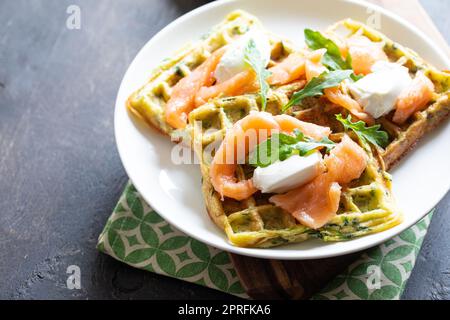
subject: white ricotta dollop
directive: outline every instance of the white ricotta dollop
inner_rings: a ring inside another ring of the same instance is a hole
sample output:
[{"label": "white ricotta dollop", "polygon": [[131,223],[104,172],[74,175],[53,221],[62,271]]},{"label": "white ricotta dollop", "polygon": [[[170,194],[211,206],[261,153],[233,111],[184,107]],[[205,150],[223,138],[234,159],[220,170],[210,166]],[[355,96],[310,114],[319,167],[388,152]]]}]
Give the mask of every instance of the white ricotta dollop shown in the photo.
[{"label": "white ricotta dollop", "polygon": [[310,181],[322,172],[322,156],[318,151],[308,156],[304,157],[297,155],[293,155],[285,160],[283,161],[278,161],[266,167],[257,167],[254,171],[253,178],[253,185],[264,193],[282,193],[303,185]]},{"label": "white ricotta dollop", "polygon": [[254,27],[235,41],[231,43],[218,64],[214,73],[217,83],[223,82],[231,78],[235,75],[245,70],[250,67],[245,62],[245,48],[250,40],[251,38],[255,43],[256,47],[260,53],[266,67],[269,62],[271,51],[269,39],[265,33],[261,29]]},{"label": "white ricotta dollop", "polygon": [[396,101],[401,92],[410,84],[412,80],[410,76],[407,68],[396,63],[392,63],[384,61],[377,61],[372,67],[372,72],[354,83],[349,83],[348,86],[350,91],[353,96],[363,108],[364,110],[375,118],[378,118],[388,113],[395,108]]}]

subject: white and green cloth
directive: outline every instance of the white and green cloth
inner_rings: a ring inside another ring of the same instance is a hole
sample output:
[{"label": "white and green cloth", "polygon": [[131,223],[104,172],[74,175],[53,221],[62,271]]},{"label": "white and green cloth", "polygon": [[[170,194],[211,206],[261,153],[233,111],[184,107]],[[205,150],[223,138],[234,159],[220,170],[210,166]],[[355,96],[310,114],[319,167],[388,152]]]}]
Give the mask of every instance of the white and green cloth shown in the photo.
[{"label": "white and green cloth", "polygon": [[[180,279],[223,291],[241,297],[248,298],[242,287],[238,277],[227,253],[206,245],[174,229],[153,210],[145,202],[132,185],[128,184],[98,240],[98,249],[118,260],[137,268]],[[402,292],[411,273],[429,224],[432,212],[425,218],[403,233],[380,245],[367,251],[343,273],[335,278],[327,287],[313,297],[313,299],[398,299]],[[378,279],[376,283],[369,279],[375,275]]]}]

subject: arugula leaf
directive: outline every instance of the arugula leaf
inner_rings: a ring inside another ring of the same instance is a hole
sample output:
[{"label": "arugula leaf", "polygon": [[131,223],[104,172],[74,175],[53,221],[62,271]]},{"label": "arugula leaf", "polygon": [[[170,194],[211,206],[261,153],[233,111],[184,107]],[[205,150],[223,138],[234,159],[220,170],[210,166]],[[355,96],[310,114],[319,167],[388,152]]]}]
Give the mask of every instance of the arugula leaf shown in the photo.
[{"label": "arugula leaf", "polygon": [[298,104],[305,98],[310,97],[323,95],[323,91],[324,89],[338,86],[342,81],[349,78],[353,72],[352,70],[337,70],[329,72],[325,72],[318,76],[314,78],[301,90],[294,93],[291,98],[289,102],[282,108],[283,113],[293,105]]},{"label": "arugula leaf", "polygon": [[266,98],[270,87],[266,81],[266,79],[271,73],[265,69],[265,64],[259,51],[254,40],[250,39],[245,48],[245,53],[244,58],[246,63],[254,70],[257,75],[258,81],[260,86],[261,104],[261,108],[264,112],[266,108],[266,102],[267,104]]},{"label": "arugula leaf", "polygon": [[278,133],[274,133],[272,137],[257,145],[254,151],[249,155],[248,162],[251,165],[256,167],[260,166],[261,167],[265,167],[278,160],[280,156],[285,157],[290,152],[285,148],[281,148],[281,145],[285,145],[278,143],[272,143],[272,141],[281,141],[282,139],[278,137]]},{"label": "arugula leaf", "polygon": [[336,119],[341,122],[346,130],[353,130],[361,140],[371,143],[377,146],[383,147],[383,148],[387,146],[388,142],[388,133],[382,130],[379,130],[381,126],[379,124],[367,128],[365,122],[362,121],[352,122],[352,118],[350,114],[345,120],[341,114],[337,114]]},{"label": "arugula leaf", "polygon": [[305,40],[308,47],[314,50],[325,48],[328,51],[323,55],[322,63],[330,69],[333,70],[339,70],[352,69],[351,60],[350,55],[347,55],[346,61],[342,58],[341,53],[338,46],[332,40],[327,38],[323,36],[320,32],[309,29],[305,29],[304,32]]},{"label": "arugula leaf", "polygon": [[283,161],[292,155],[297,154],[301,156],[308,156],[312,151],[317,150],[322,148],[326,148],[328,153],[336,144],[324,136],[323,140],[317,141],[304,135],[300,130],[296,129],[294,132],[294,136],[283,133],[275,133],[268,139],[260,143],[253,152],[249,155],[248,163],[256,167],[265,167],[277,161]]},{"label": "arugula leaf", "polygon": [[[322,63],[331,70],[352,70],[352,60],[350,54],[348,54],[345,60],[342,57],[339,48],[335,42],[323,36],[320,32],[309,29],[305,29],[304,32],[305,37],[305,41],[309,48],[316,50],[324,48],[328,50],[327,51],[322,58]],[[363,77],[362,75],[357,75],[353,74],[349,77],[354,81],[357,81]]]},{"label": "arugula leaf", "polygon": [[363,78],[365,76],[361,74],[357,75],[353,73],[350,77],[353,82],[355,82]]},{"label": "arugula leaf", "polygon": [[300,156],[304,156],[310,153],[311,151],[322,148],[326,148],[328,153],[336,144],[328,138],[324,136],[319,142],[311,138],[304,136],[300,130],[296,129],[295,128],[294,133],[298,141],[293,147],[294,149],[298,151]]},{"label": "arugula leaf", "polygon": [[[325,138],[320,141],[316,142],[312,141],[299,142],[292,146],[291,147],[291,151],[298,151],[299,156],[304,156],[309,155],[311,151],[325,147],[329,151],[333,146],[334,148],[334,143],[330,140],[327,138]],[[279,159],[282,160],[284,159]]]}]

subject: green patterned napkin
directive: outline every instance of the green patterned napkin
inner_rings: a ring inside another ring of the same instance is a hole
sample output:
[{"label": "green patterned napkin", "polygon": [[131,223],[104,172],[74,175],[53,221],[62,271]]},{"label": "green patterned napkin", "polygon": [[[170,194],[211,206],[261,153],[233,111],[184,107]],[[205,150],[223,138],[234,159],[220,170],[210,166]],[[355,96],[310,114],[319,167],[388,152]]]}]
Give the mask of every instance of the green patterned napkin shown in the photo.
[{"label": "green patterned napkin", "polygon": [[[241,297],[248,298],[242,287],[238,277],[227,253],[206,245],[174,229],[153,210],[145,202],[132,185],[128,184],[98,240],[98,249],[111,256],[134,267],[214,288]],[[432,213],[430,214],[411,228],[381,245],[366,252],[342,274],[337,277],[321,292],[312,299],[399,299],[409,277],[428,227]]]}]

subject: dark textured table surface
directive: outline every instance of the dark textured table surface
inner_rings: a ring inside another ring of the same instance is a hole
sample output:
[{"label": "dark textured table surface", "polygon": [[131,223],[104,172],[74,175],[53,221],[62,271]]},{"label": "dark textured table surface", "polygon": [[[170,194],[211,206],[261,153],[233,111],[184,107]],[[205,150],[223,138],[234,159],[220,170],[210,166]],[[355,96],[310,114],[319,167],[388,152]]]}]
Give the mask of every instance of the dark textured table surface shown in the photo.
[{"label": "dark textured table surface", "polygon": [[[203,287],[131,268],[95,250],[97,238],[127,180],[114,143],[113,126],[113,108],[117,90],[126,68],[140,48],[159,30],[175,18],[208,1],[194,0],[84,0],[1,0],[0,6],[0,149],[0,298],[29,298],[126,299],[139,298],[154,299],[193,298],[208,299],[233,297]],[[450,299],[450,194],[438,206],[416,265],[402,297],[411,299]],[[427,0],[422,3],[448,41],[450,36],[447,16],[450,11],[450,2],[446,0]],[[66,29],[66,7],[76,3],[82,10],[81,30]],[[66,286],[66,267],[77,264],[81,269],[81,290],[69,290]]]}]

